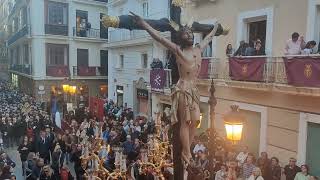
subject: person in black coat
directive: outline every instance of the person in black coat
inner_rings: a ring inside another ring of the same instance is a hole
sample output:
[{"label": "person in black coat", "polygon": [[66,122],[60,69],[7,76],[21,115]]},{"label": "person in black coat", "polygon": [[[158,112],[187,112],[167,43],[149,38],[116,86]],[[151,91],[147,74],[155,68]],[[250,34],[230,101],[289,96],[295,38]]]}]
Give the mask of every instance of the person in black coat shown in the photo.
[{"label": "person in black coat", "polygon": [[51,169],[49,165],[46,166],[44,166],[42,172],[41,172],[39,180],[58,180],[60,179],[57,173],[56,175],[52,169]]},{"label": "person in black coat", "polygon": [[82,173],[80,172],[81,170],[81,160],[80,158],[82,154],[82,149],[81,145],[78,145],[76,149],[72,154],[71,159],[72,162],[74,162],[74,170],[77,176],[77,180],[79,178],[78,174]]},{"label": "person in black coat", "polygon": [[25,167],[28,155],[30,151],[30,146],[28,141],[28,137],[26,136],[25,136],[22,143],[19,145],[18,149],[19,155],[20,153],[20,157],[22,164],[22,173],[24,176],[25,171]]},{"label": "person in black coat", "polygon": [[16,165],[15,162],[12,161],[8,155],[4,152],[2,152],[0,158],[0,163],[4,164],[5,165],[11,166],[13,169]]},{"label": "person in black coat", "polygon": [[37,140],[36,145],[36,151],[39,155],[40,157],[44,159],[44,161],[46,164],[50,162],[50,146],[47,138],[46,137],[45,132],[43,131],[40,132],[40,136]]}]

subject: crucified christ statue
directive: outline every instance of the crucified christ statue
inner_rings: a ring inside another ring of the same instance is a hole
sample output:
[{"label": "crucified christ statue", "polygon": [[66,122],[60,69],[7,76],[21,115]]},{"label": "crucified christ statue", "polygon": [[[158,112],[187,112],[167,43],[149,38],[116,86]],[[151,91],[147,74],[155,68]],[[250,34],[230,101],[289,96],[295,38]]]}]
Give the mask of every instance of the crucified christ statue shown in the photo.
[{"label": "crucified christ statue", "polygon": [[172,124],[176,123],[180,120],[180,138],[182,149],[181,157],[184,162],[189,165],[192,159],[192,156],[190,150],[190,146],[194,138],[197,125],[200,123],[200,111],[199,107],[200,95],[197,88],[197,82],[202,60],[201,54],[209,44],[216,33],[219,26],[218,23],[215,24],[213,30],[207,35],[203,41],[194,47],[194,36],[191,27],[180,25],[178,32],[177,30],[179,43],[178,45],[165,38],[160,35],[157,30],[156,30],[143,19],[139,16],[131,12],[130,12],[133,16],[134,21],[143,29],[147,31],[151,36],[153,38],[171,51],[176,57],[180,78],[173,91],[172,98]]}]

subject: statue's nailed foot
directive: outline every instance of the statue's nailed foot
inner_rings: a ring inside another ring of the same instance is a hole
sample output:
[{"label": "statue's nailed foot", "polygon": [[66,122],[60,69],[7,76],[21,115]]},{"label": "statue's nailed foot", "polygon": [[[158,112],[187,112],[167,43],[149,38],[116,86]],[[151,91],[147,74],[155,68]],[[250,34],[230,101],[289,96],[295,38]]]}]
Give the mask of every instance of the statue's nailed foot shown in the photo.
[{"label": "statue's nailed foot", "polygon": [[189,156],[182,152],[181,155],[181,159],[182,161],[185,165],[189,165],[190,164],[190,160],[192,160],[192,156],[191,159]]},{"label": "statue's nailed foot", "polygon": [[184,165],[185,170],[186,169],[190,166],[195,166],[195,162],[192,158],[192,156],[189,156],[182,152],[181,155],[182,161]]}]

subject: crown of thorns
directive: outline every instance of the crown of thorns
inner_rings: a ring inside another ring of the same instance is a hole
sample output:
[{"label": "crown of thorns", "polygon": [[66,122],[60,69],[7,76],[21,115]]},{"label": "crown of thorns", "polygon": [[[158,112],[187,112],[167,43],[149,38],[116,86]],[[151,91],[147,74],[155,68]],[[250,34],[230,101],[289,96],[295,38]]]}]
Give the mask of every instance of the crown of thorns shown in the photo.
[{"label": "crown of thorns", "polygon": [[178,32],[180,30],[184,27],[190,28],[191,30],[194,21],[193,18],[189,18],[191,19],[186,23],[183,23],[179,24],[174,21],[170,21],[170,23],[169,23],[172,28],[176,31]]}]

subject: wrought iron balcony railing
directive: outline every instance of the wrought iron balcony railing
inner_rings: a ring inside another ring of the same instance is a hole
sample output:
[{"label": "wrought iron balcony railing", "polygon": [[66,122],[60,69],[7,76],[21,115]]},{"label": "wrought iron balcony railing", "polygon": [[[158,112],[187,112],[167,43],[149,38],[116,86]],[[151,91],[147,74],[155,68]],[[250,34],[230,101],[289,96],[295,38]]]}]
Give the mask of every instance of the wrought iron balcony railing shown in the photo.
[{"label": "wrought iron balcony railing", "polygon": [[30,27],[29,25],[25,25],[25,26],[16,32],[12,34],[9,38],[7,42],[8,43],[8,47],[9,46],[15,42],[19,39],[29,34],[30,32]]},{"label": "wrought iron balcony railing", "polygon": [[76,37],[81,37],[94,38],[99,39],[99,38],[103,39],[107,39],[108,38],[106,33],[103,33],[100,29],[88,28],[78,28],[74,27],[73,30],[73,36]]},{"label": "wrought iron balcony railing", "polygon": [[31,64],[26,64],[20,65],[16,64],[12,64],[11,66],[10,64],[10,69],[11,71],[15,71],[21,73],[29,75],[32,75],[32,68]]},{"label": "wrought iron balcony railing", "polygon": [[59,25],[49,24],[45,24],[45,34],[58,35],[68,36],[68,26],[66,25]]},{"label": "wrought iron balcony railing", "polygon": [[73,66],[73,76],[92,76],[90,77],[95,76],[107,76],[108,74],[107,75],[107,70],[102,67],[97,67],[81,66]]}]

